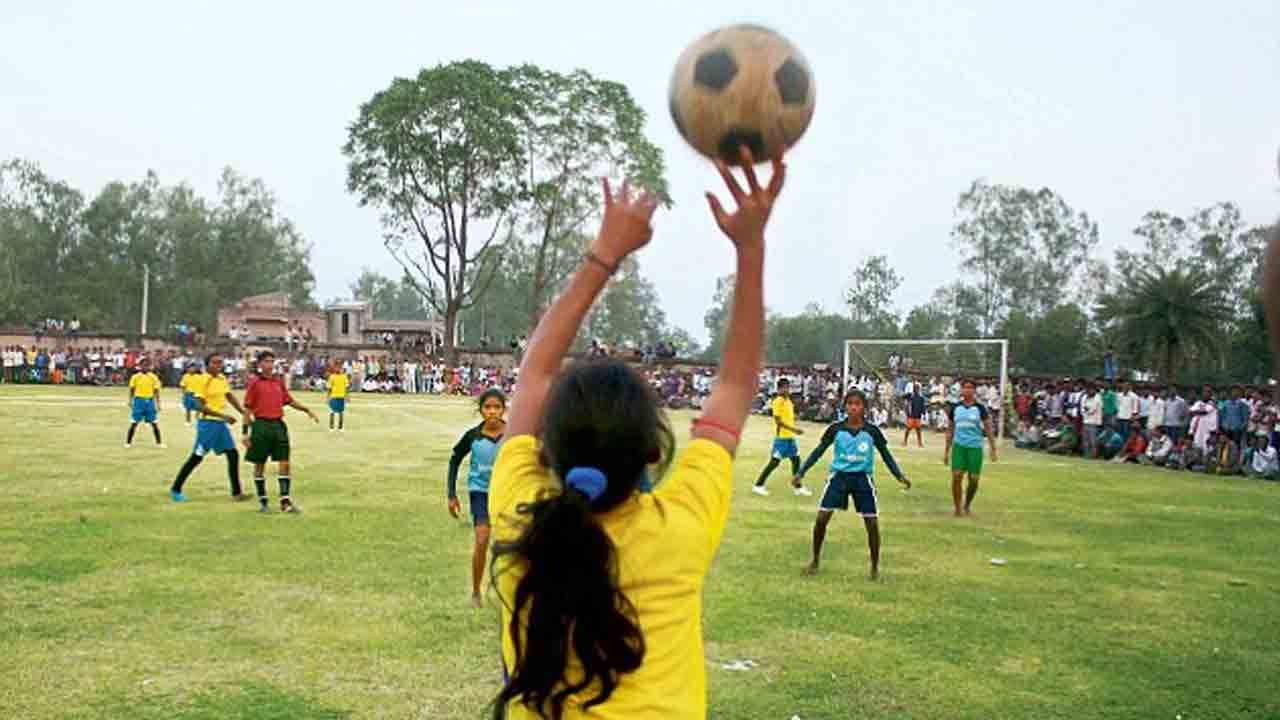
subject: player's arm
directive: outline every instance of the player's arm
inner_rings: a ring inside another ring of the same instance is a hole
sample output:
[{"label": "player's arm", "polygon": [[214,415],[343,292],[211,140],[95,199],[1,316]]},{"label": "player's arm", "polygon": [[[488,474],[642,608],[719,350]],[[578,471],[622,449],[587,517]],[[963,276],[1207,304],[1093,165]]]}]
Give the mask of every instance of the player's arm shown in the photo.
[{"label": "player's arm", "polygon": [[774,416],[775,424],[778,431],[786,431],[794,433],[798,435],[803,434],[803,430],[795,426],[789,425],[776,416]]},{"label": "player's arm", "polygon": [[943,463],[949,465],[952,448],[954,433],[954,418],[952,409],[944,411],[948,421],[945,433],[945,439]]},{"label": "player's arm", "polygon": [[534,435],[540,430],[547,397],[565,356],[580,328],[586,315],[612,275],[622,261],[649,242],[652,235],[651,219],[659,201],[645,192],[634,197],[625,181],[616,198],[606,180],[604,184],[604,218],[598,235],[592,243],[587,257],[571,278],[565,290],[552,304],[539,323],[528,343],[528,350],[520,366],[518,390],[513,397],[508,428],[509,436]]},{"label": "player's arm", "polygon": [[891,452],[886,439],[882,432],[877,427],[873,431],[873,439],[876,447],[880,455],[886,466],[894,477],[907,489],[911,488],[911,483],[901,470]]},{"label": "player's arm", "polygon": [[838,432],[839,422],[829,426],[825,432],[820,442],[809,455],[801,467],[796,477],[801,479],[817,463],[833,443]]},{"label": "player's arm", "polygon": [[302,412],[312,419],[314,422],[318,423],[318,418],[311,409],[299,402],[290,394],[286,393],[286,406]]},{"label": "player's arm", "polygon": [[474,427],[462,436],[452,450],[448,468],[447,483],[447,496],[449,512],[455,518],[459,517],[460,506],[456,491],[458,474],[462,463],[470,452],[475,439],[476,430]]},{"label": "player's arm", "polygon": [[157,376],[153,379],[155,380],[154,395],[156,410],[158,414],[162,409],[161,397],[162,393],[163,385]]},{"label": "player's arm", "polygon": [[743,148],[744,170],[750,192],[744,192],[722,161],[715,163],[737,205],[735,213],[727,213],[714,195],[707,194],[712,213],[720,229],[734,244],[737,252],[735,290],[715,388],[704,405],[701,418],[695,423],[693,437],[717,442],[731,454],[736,452],[742,430],[758,387],[758,378],[762,362],[764,335],[763,272],[765,249],[764,231],[772,209],[785,181],[785,168],[780,157],[773,159],[773,173],[767,188],[759,185],[748,150]]},{"label": "player's arm", "polygon": [[[240,402],[232,392],[228,392],[225,397],[228,403],[234,407],[241,416],[243,422],[247,424],[253,422],[253,413],[243,405]],[[223,416],[229,422],[234,422],[234,418],[228,415]]]},{"label": "player's arm", "polygon": [[132,406],[135,396],[135,388],[136,384],[131,377],[128,387],[128,394],[127,405]]},{"label": "player's arm", "polygon": [[991,455],[992,462],[998,461],[998,452],[995,440],[995,435],[990,415],[984,407],[980,411],[982,420],[984,433],[987,439]]}]

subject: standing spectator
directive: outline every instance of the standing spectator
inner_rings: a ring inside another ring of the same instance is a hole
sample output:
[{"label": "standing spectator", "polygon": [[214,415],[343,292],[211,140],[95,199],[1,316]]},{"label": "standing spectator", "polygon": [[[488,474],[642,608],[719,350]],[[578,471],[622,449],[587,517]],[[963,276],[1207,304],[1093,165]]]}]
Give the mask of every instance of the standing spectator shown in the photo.
[{"label": "standing spectator", "polygon": [[1107,427],[1111,427],[1115,424],[1118,408],[1117,395],[1115,391],[1115,386],[1113,382],[1108,381],[1109,383],[1102,393],[1103,425]]},{"label": "standing spectator", "polygon": [[1149,412],[1146,426],[1148,433],[1153,433],[1165,426],[1166,404],[1167,388],[1154,393],[1150,399]]},{"label": "standing spectator", "polygon": [[1209,441],[1218,431],[1219,423],[1218,410],[1213,398],[1213,392],[1211,387],[1207,385],[1203,387],[1201,399],[1191,406],[1189,413],[1191,417],[1191,424],[1190,433],[1192,437],[1192,446],[1206,454],[1210,451]]},{"label": "standing spectator", "polygon": [[1109,349],[1104,352],[1103,360],[1104,370],[1103,375],[1108,384],[1113,384],[1117,376],[1117,367],[1114,355],[1112,351]]},{"label": "standing spectator", "polygon": [[73,315],[69,325],[69,335],[73,338],[77,336],[81,328],[81,324],[77,316]]},{"label": "standing spectator", "polygon": [[1152,394],[1150,388],[1145,388],[1138,396],[1138,400],[1136,424],[1139,431],[1145,435],[1148,429],[1150,415],[1152,402]]},{"label": "standing spectator", "polygon": [[1116,398],[1116,425],[1121,435],[1128,439],[1130,432],[1131,426],[1136,416],[1138,408],[1138,398],[1131,385],[1125,384],[1120,387],[1122,391]]},{"label": "standing spectator", "polygon": [[1176,445],[1180,442],[1185,432],[1189,417],[1189,409],[1187,403],[1179,389],[1175,387],[1170,387],[1165,390],[1166,403],[1165,408],[1164,425],[1165,431]]},{"label": "standing spectator", "polygon": [[1241,387],[1237,385],[1230,389],[1230,399],[1225,403],[1221,421],[1222,429],[1226,435],[1237,447],[1241,447],[1245,437],[1245,432],[1251,414],[1251,410],[1247,402],[1242,398],[1243,392]]},{"label": "standing spectator", "polygon": [[1098,456],[1098,437],[1103,421],[1102,398],[1096,386],[1089,386],[1088,393],[1082,403],[1082,420],[1083,424],[1082,437],[1082,450],[1085,458],[1094,459]]}]

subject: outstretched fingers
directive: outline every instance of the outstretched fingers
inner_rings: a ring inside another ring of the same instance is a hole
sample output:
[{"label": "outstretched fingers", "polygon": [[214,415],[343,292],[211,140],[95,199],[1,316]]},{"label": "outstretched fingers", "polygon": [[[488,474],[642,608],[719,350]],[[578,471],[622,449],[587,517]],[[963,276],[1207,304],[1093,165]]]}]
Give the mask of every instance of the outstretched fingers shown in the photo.
[{"label": "outstretched fingers", "polygon": [[726,165],[723,161],[716,159],[715,165],[736,203],[740,206],[745,196],[743,190]]}]

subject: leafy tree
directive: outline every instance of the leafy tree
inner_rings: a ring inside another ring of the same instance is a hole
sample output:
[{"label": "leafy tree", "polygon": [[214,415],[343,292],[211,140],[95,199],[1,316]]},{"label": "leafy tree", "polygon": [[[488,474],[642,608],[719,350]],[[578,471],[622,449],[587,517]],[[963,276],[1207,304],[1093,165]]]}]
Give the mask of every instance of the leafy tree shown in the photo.
[{"label": "leafy tree", "polygon": [[427,320],[431,318],[430,312],[424,304],[422,297],[413,285],[412,280],[404,276],[397,282],[368,268],[363,268],[359,277],[349,286],[353,299],[370,302],[374,318],[389,320]]},{"label": "leafy tree", "polygon": [[845,300],[854,322],[869,329],[867,335],[890,337],[897,335],[898,325],[896,314],[893,309],[893,298],[902,283],[902,278],[889,264],[886,255],[875,255],[866,259],[854,270],[850,287],[846,293]]},{"label": "leafy tree", "polygon": [[582,69],[564,74],[525,64],[510,71],[522,135],[520,148],[527,174],[527,193],[521,206],[523,227],[528,230],[532,266],[527,306],[530,327],[535,326],[542,310],[580,259],[585,242],[583,225],[601,211],[599,177],[620,175],[665,199],[668,195],[661,150],[643,135],[645,114],[624,85],[599,79]]},{"label": "leafy tree", "polygon": [[960,196],[957,208],[960,218],[951,235],[962,256],[961,270],[976,275],[975,287],[979,300],[978,330],[983,337],[989,335],[1015,303],[1038,316],[1047,312],[1076,290],[1080,270],[1098,242],[1098,225],[1085,213],[1071,208],[1064,199],[1048,188],[1034,189],[990,184],[978,179]]},{"label": "leafy tree", "polygon": [[459,313],[481,299],[495,278],[501,257],[494,239],[525,188],[520,109],[510,73],[471,59],[422,70],[415,79],[398,78],[360,107],[357,119],[350,125],[343,151],[348,159],[347,187],[363,205],[381,209],[386,246],[445,324],[445,354],[451,362],[457,358],[455,343]]},{"label": "leafy tree", "polygon": [[826,312],[819,304],[809,304],[802,313],[792,316],[771,314],[766,321],[766,356],[769,362],[805,365],[824,363],[839,367],[843,364],[843,342],[852,337],[867,337],[858,324],[846,315]]},{"label": "leafy tree", "polygon": [[718,358],[723,342],[723,336],[732,302],[735,274],[731,273],[717,278],[715,291],[711,305],[704,315],[704,326],[707,331],[709,340],[708,346],[704,352],[704,356],[710,359]]},{"label": "leafy tree", "polygon": [[1138,271],[1123,287],[1103,298],[1097,312],[1098,320],[1115,324],[1122,349],[1138,362],[1155,367],[1163,379],[1174,380],[1190,360],[1203,360],[1219,354],[1222,335],[1221,327],[1230,321],[1232,313],[1223,291],[1206,272],[1198,269],[1157,267]]},{"label": "leafy tree", "polygon": [[[1101,359],[1089,351],[1090,323],[1088,315],[1075,303],[1065,303],[1052,309],[1042,317],[1033,317],[1021,309],[1014,309],[1001,324],[998,334],[1009,340],[1013,362],[1019,372],[1046,375],[1084,376],[1097,374],[1096,369],[1102,367]],[[1072,348],[1075,352],[1063,352]]]}]

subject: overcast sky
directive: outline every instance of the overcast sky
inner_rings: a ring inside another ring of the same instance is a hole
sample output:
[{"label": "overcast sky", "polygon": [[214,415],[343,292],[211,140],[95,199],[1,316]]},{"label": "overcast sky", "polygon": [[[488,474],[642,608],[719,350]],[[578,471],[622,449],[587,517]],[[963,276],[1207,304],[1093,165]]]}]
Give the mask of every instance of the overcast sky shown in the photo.
[{"label": "overcast sky", "polygon": [[579,67],[626,85],[649,114],[649,136],[665,150],[676,208],[659,215],[654,243],[639,256],[673,320],[699,337],[716,276],[731,270],[732,254],[710,219],[700,194],[719,183],[711,167],[683,144],[665,112],[668,75],[680,50],[704,30],[747,20],[776,27],[806,53],[817,80],[817,109],[811,129],[789,158],[790,179],[770,232],[766,299],[773,311],[796,312],[812,301],[837,309],[852,267],[866,255],[884,253],[907,280],[896,301],[904,311],[953,278],[956,257],[949,240],[956,197],[973,179],[1052,188],[1100,222],[1103,252],[1133,241],[1129,232],[1147,209],[1183,212],[1221,200],[1237,201],[1249,222],[1269,222],[1280,209],[1274,161],[1280,141],[1280,1],[1199,2],[803,2],[697,1],[447,3],[443,2],[75,2],[50,0],[38,3],[5,2],[0,26],[0,157],[25,156],[90,195],[111,179],[136,180],[153,168],[167,184],[185,180],[210,195],[223,165],[265,180],[310,242],[319,301],[342,296],[362,265],[399,274],[381,246],[377,217],[345,193],[345,161],[339,149],[359,105],[393,79],[439,63],[474,57],[499,66],[529,61],[558,71]]}]

